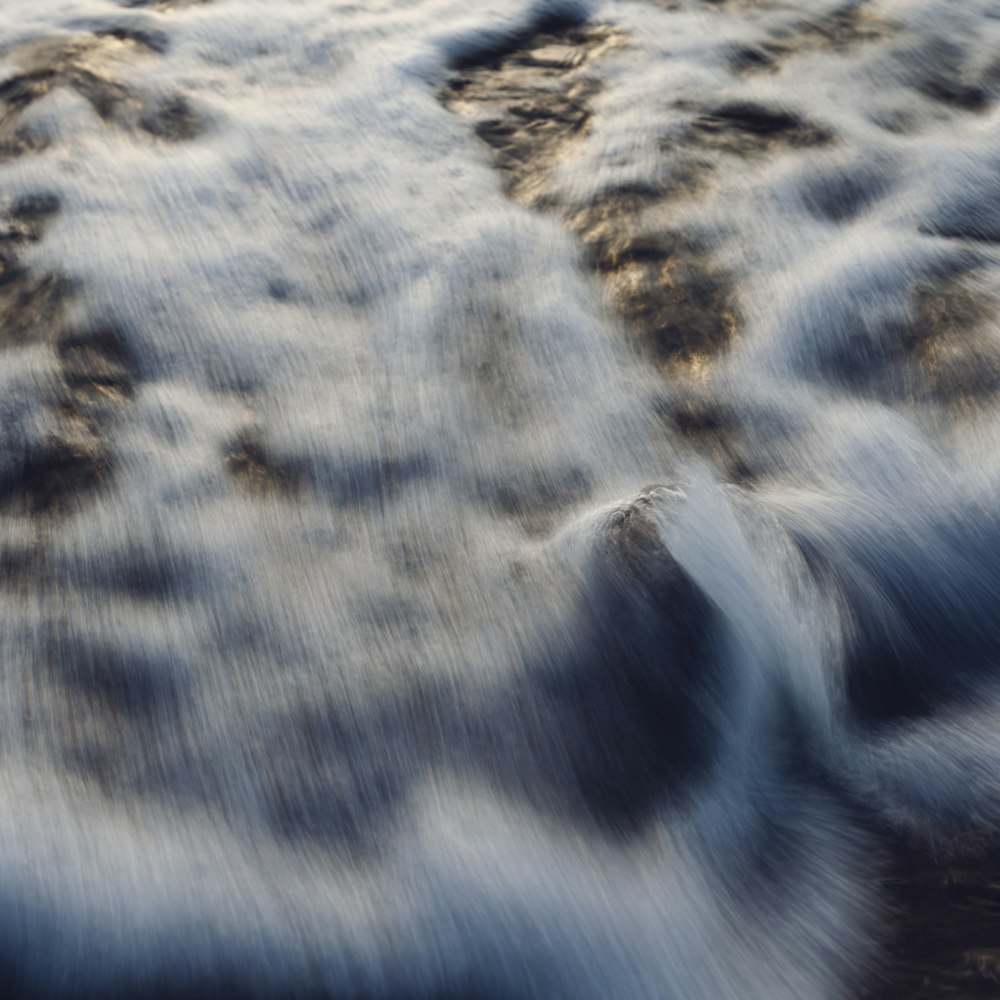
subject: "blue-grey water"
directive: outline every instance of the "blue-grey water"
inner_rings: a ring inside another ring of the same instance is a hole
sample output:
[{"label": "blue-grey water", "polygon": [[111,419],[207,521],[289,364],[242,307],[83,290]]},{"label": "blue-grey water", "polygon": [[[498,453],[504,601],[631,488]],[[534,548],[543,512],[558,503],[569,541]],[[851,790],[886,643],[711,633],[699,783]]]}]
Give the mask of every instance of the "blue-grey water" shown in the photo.
[{"label": "blue-grey water", "polygon": [[0,980],[10,997],[325,997],[334,1000],[800,1000],[1000,994],[1000,182],[1000,6],[993,0],[152,0],[0,0]]}]

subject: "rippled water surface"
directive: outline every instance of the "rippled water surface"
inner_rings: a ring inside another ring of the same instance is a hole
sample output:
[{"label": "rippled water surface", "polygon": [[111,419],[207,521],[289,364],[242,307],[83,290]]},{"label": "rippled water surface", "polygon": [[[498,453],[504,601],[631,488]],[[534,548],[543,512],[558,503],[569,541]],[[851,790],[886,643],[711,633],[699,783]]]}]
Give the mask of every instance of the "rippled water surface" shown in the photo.
[{"label": "rippled water surface", "polygon": [[0,978],[9,997],[310,997],[340,1000],[793,1000],[1000,995],[1000,11],[996,0],[285,0],[0,0]]}]

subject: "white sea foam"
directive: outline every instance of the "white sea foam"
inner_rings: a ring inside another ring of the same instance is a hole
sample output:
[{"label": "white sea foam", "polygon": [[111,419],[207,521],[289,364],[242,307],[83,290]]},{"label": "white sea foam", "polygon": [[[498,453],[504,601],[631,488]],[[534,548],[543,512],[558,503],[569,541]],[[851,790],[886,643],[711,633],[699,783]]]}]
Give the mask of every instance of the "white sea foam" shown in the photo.
[{"label": "white sea foam", "polygon": [[[22,107],[3,89],[3,140],[19,128],[27,146],[0,162],[0,209],[51,192],[61,208],[16,251],[27,289],[3,300],[0,370],[0,951],[24,996],[174,995],[558,998],[848,996],[877,950],[884,903],[875,887],[880,828],[944,851],[982,851],[1000,825],[994,729],[1000,576],[996,394],[1000,381],[996,110],[1000,8],[988,0],[526,2],[246,0],[120,6],[110,0],[37,0],[0,9],[0,85],[23,74],[48,92]],[[698,242],[692,262],[731,284],[740,315],[731,343],[689,366],[651,363],[581,245],[571,211],[642,185],[657,191],[640,225]],[[618,34],[591,66],[590,122],[540,173],[548,208],[511,198],[476,127],[497,110],[452,113],[441,87],[539,30],[564,33],[583,20]],[[697,116],[745,114],[747,105],[793,116],[794,138],[690,131]],[[21,330],[14,317],[47,274],[73,282],[62,304]],[[112,399],[103,410],[76,397],[78,381]]]}]

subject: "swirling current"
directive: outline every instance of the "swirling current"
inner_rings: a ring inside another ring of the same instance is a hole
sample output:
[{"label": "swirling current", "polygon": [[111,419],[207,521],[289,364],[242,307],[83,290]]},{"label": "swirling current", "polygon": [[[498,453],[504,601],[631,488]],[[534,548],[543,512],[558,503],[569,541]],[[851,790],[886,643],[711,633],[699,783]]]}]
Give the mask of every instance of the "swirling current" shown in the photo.
[{"label": "swirling current", "polygon": [[362,1000],[796,1000],[1000,996],[1000,3],[981,0],[0,0],[0,983],[9,998],[214,997]]}]

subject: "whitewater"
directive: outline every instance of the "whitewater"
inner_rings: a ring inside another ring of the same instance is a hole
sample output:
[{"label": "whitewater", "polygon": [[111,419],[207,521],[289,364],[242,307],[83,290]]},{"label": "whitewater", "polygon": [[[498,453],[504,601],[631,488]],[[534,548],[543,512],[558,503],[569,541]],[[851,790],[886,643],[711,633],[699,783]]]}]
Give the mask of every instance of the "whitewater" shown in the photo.
[{"label": "whitewater", "polygon": [[1000,995],[1000,4],[991,0],[0,0],[0,982],[10,998],[296,997],[338,1000],[790,1000]]}]

